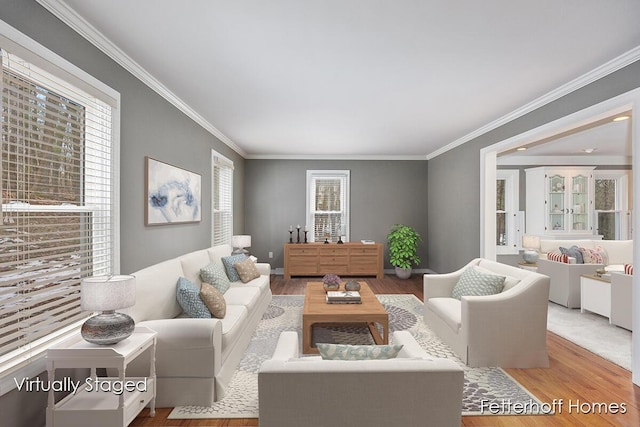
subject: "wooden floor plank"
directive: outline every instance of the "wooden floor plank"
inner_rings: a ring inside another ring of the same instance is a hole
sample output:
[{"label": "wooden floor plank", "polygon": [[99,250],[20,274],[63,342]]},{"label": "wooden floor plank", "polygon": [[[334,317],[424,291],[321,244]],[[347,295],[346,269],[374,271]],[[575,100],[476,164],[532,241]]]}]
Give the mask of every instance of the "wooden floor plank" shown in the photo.
[{"label": "wooden floor plank", "polygon": [[[556,407],[562,410],[553,415],[515,416],[503,416],[495,415],[463,417],[461,425],[467,427],[522,427],[539,426],[562,427],[640,426],[640,388],[632,384],[630,372],[552,333],[548,333],[547,340],[550,358],[550,367],[542,369],[506,369],[507,373],[519,382],[541,401],[550,404],[556,403]],[[148,417],[148,410],[144,410],[130,425],[136,427],[159,426],[188,427],[202,426],[215,427],[258,427],[258,419],[190,420],[167,420],[172,408],[158,408],[154,418]],[[410,279],[402,280],[390,275],[385,275],[384,279],[364,278],[375,294],[413,294],[423,300],[422,275],[413,275]],[[282,275],[271,275],[271,287],[274,295],[303,295],[307,278],[293,278],[285,281]],[[604,413],[613,404],[624,405],[626,413]],[[562,398],[562,406],[558,403]]]}]

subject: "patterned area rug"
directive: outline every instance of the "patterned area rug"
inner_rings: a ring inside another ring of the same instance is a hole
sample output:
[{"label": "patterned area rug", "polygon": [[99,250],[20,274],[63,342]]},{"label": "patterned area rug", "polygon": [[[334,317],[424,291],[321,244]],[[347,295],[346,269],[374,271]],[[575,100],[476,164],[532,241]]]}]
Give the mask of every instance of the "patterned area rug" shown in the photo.
[{"label": "patterned area rug", "polygon": [[[465,370],[465,379],[463,403],[463,415],[491,415],[486,409],[487,402],[500,407],[500,415],[510,414],[521,415],[535,413],[536,408],[544,407],[537,399],[500,368],[469,368],[425,325],[422,315],[422,302],[413,295],[377,295],[389,314],[390,331],[401,330],[409,330],[424,349],[433,356],[455,360]],[[174,408],[168,419],[225,418],[258,418],[258,397],[257,374],[262,362],[268,359],[274,351],[277,340],[281,332],[287,330],[297,331],[301,339],[301,321],[304,296],[274,296],[271,304],[265,313],[231,382],[226,396],[212,407],[183,406]],[[355,344],[374,344],[367,328],[347,327],[318,328],[314,328],[314,342],[333,342]],[[481,411],[481,402],[485,403],[485,412]]]}]

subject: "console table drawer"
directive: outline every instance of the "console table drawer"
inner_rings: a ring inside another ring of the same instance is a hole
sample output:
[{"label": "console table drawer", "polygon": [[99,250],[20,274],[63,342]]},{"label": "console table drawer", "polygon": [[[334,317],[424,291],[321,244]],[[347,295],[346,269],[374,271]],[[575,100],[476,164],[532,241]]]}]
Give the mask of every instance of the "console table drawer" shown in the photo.
[{"label": "console table drawer", "polygon": [[342,244],[326,244],[318,242],[304,244],[288,243],[284,244],[284,275],[286,280],[294,276],[319,276],[331,273],[341,275],[375,276],[380,279],[384,276],[383,267],[383,245],[379,243],[366,245],[358,242],[349,242]]}]

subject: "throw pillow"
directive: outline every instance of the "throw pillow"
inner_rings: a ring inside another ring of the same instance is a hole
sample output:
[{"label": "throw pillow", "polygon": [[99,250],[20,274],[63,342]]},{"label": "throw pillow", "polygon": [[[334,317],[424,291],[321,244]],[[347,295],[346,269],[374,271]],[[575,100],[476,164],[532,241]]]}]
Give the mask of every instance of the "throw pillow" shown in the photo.
[{"label": "throw pillow", "polygon": [[595,252],[600,255],[602,260],[599,263],[606,265],[609,265],[609,256],[607,252],[603,247],[599,245],[595,247]]},{"label": "throw pillow", "polygon": [[568,256],[558,251],[553,251],[548,253],[547,254],[547,259],[551,261],[559,262],[564,263],[569,263]]},{"label": "throw pillow", "polygon": [[240,280],[239,274],[233,265],[244,260],[248,257],[244,254],[238,254],[236,255],[232,255],[221,258],[222,262],[225,267],[225,269],[227,276],[231,282],[235,282]]},{"label": "throw pillow", "polygon": [[251,259],[248,258],[240,262],[233,264],[242,282],[246,283],[261,276],[259,273],[255,264]]},{"label": "throw pillow", "polygon": [[186,315],[193,318],[211,318],[211,314],[206,306],[200,297],[200,290],[197,285],[194,284],[189,280],[183,277],[180,277],[177,283],[177,300]]},{"label": "throw pillow", "polygon": [[208,283],[203,282],[200,291],[200,297],[210,312],[212,317],[221,319],[225,317],[226,313],[226,301],[224,297],[220,291],[215,287]]},{"label": "throw pillow", "polygon": [[593,252],[590,248],[586,248],[580,247],[579,249],[582,255],[584,264],[589,264],[594,263],[593,258],[592,252]]},{"label": "throw pillow", "polygon": [[452,294],[453,298],[460,300],[462,296],[470,296],[491,295],[499,293],[502,291],[506,277],[489,273],[484,273],[474,266],[470,266],[464,270],[458,281],[454,287]]},{"label": "throw pillow", "polygon": [[213,285],[215,287],[223,294],[228,290],[230,286],[230,282],[224,269],[216,263],[213,262],[200,269],[200,277],[203,282]]},{"label": "throw pillow", "polygon": [[625,264],[624,267],[624,274],[631,275],[633,275],[633,265],[629,264]]},{"label": "throw pillow", "polygon": [[571,246],[573,247],[568,248],[560,247],[559,250],[564,254],[568,256],[576,259],[576,264],[584,264],[582,253],[576,245]]},{"label": "throw pillow", "polygon": [[338,344],[318,343],[317,347],[323,360],[378,360],[395,358],[404,345],[352,345]]}]

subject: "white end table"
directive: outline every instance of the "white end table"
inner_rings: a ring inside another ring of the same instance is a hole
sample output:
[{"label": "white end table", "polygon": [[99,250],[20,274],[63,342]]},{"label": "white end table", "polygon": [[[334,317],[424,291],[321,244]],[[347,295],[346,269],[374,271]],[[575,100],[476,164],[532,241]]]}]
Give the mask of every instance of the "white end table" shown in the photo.
[{"label": "white end table", "polygon": [[610,278],[596,275],[581,275],[580,280],[581,290],[581,303],[580,308],[582,314],[585,310],[607,317],[610,322],[611,311],[611,287]]},{"label": "white end table", "polygon": [[[49,390],[46,420],[47,427],[81,427],[89,425],[99,427],[127,426],[140,412],[145,406],[150,405],[150,417],[155,415],[156,378],[155,367],[156,332],[144,327],[136,327],[132,335],[128,338],[112,346],[102,346],[87,342],[78,334],[49,349],[46,357],[49,382],[55,380],[55,370],[62,368],[91,368],[91,375],[84,381],[75,383],[77,389],[56,403],[53,390]],[[126,369],[128,364],[147,350],[150,349],[150,371],[148,377],[126,377]],[[118,372],[118,378],[97,377],[96,368],[115,368]],[[71,379],[62,379],[72,388]]]}]

